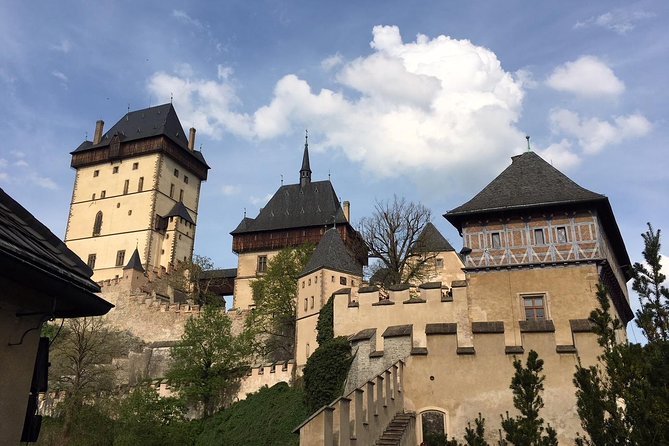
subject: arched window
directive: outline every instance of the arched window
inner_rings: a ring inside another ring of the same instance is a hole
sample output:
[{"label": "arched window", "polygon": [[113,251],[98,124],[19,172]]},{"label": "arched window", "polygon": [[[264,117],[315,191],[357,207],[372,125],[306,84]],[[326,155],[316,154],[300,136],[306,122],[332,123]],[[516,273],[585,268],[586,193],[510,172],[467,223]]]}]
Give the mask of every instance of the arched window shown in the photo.
[{"label": "arched window", "polygon": [[445,413],[438,410],[425,410],[420,415],[422,438],[423,442],[427,445],[436,445],[443,444],[447,438]]},{"label": "arched window", "polygon": [[102,223],[103,215],[102,211],[99,211],[96,215],[93,230],[93,236],[98,236],[100,235]]}]

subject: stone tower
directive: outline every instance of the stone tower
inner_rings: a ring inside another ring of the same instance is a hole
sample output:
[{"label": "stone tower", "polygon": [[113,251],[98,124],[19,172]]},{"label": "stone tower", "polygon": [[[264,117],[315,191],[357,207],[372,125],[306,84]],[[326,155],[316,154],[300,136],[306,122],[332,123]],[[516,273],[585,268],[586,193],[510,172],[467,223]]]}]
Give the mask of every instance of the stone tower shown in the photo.
[{"label": "stone tower", "polygon": [[85,141],[72,153],[71,166],[77,170],[65,239],[67,246],[84,260],[94,271],[93,279],[97,281],[121,277],[136,248],[143,266],[147,271],[174,266],[177,262],[192,259],[201,182],[206,180],[209,167],[201,153],[194,149],[195,129],[191,128],[188,140],[172,104],[165,104],[141,110],[129,112],[103,135],[103,121],[97,122],[93,141]]}]

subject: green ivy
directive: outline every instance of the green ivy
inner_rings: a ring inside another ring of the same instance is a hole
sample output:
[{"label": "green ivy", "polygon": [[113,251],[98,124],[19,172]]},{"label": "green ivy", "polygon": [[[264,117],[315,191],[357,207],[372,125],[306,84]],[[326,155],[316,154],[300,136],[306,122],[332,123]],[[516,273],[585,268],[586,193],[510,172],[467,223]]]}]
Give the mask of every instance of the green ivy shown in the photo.
[{"label": "green ivy", "polygon": [[305,400],[309,413],[313,413],[321,407],[330,403],[342,394],[344,385],[352,359],[350,343],[346,337],[337,337],[320,345],[308,359],[304,371]]},{"label": "green ivy", "polygon": [[334,313],[333,302],[333,297],[330,297],[325,305],[321,309],[316,327],[317,331],[317,341],[319,345],[322,345],[334,338],[333,311]]}]

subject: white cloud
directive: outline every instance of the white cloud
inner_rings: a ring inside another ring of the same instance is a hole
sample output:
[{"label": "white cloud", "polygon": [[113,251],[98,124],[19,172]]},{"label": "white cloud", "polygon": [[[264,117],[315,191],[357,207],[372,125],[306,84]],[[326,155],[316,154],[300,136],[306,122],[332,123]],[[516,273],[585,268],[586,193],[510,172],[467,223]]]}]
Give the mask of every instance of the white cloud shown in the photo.
[{"label": "white cloud", "polygon": [[340,53],[336,53],[335,55],[330,56],[325,59],[321,61],[321,66],[325,71],[329,71],[343,63],[343,58]]},{"label": "white cloud", "polygon": [[273,194],[269,193],[262,197],[258,197],[254,196],[249,197],[249,200],[253,205],[258,206],[263,206],[272,198]]},{"label": "white cloud", "polygon": [[581,96],[591,97],[604,96],[616,96],[623,92],[625,88],[624,83],[616,77],[612,70],[598,58],[593,56],[585,55],[574,61],[558,66],[548,78],[546,82],[548,86],[556,90],[568,92]]},{"label": "white cloud", "polygon": [[172,10],[172,16],[181,22],[185,24],[193,26],[200,30],[205,29],[202,23],[196,19],[193,18],[184,11],[180,10]]},{"label": "white cloud", "polygon": [[8,161],[6,159],[2,158],[0,158],[0,168],[4,168],[8,165]]},{"label": "white cloud", "polygon": [[7,173],[4,172],[0,172],[0,181],[7,182],[9,181],[9,177]]},{"label": "white cloud", "polygon": [[538,82],[535,80],[532,72],[526,69],[519,69],[513,74],[518,83],[523,87],[530,89],[536,88],[538,86]]},{"label": "white cloud", "polygon": [[72,46],[70,41],[66,39],[63,39],[57,44],[52,45],[49,47],[53,50],[64,53],[66,54],[70,52]]},{"label": "white cloud", "polygon": [[633,30],[638,22],[655,17],[656,14],[642,10],[636,11],[632,11],[621,9],[617,9],[605,13],[598,16],[594,16],[582,21],[577,22],[574,26],[575,29],[596,26],[602,27],[615,32],[621,35]]},{"label": "white cloud", "polygon": [[572,143],[566,139],[562,139],[560,142],[551,144],[546,149],[538,149],[536,151],[540,156],[559,170],[566,170],[581,163],[581,158],[572,149]]},{"label": "white cloud", "polygon": [[646,135],[650,132],[652,125],[643,115],[637,114],[614,117],[612,121],[606,121],[595,118],[583,118],[573,111],[562,109],[553,109],[550,113],[550,119],[552,127],[554,133],[575,137],[586,154],[595,154],[601,151],[605,146],[619,143],[625,140]]},{"label": "white cloud", "polygon": [[220,191],[224,194],[222,195],[230,196],[238,194],[241,190],[242,189],[238,186],[232,185],[223,185]]},{"label": "white cloud", "polygon": [[21,167],[28,167],[29,165],[24,159],[20,159],[14,162],[15,167],[16,166]]},{"label": "white cloud", "polygon": [[68,81],[68,77],[63,73],[59,71],[55,70],[51,72],[52,76],[53,76],[59,80],[64,83],[67,83]]},{"label": "white cloud", "polygon": [[31,174],[29,180],[38,186],[42,188],[50,190],[54,190],[58,189],[58,185],[50,178],[41,176],[37,174]]},{"label": "white cloud", "polygon": [[370,54],[338,65],[335,80],[338,90],[324,89],[313,91],[308,81],[290,73],[277,81],[272,98],[267,104],[248,114],[233,111],[239,104],[233,84],[226,78],[211,80],[160,73],[154,74],[149,81],[149,89],[158,96],[173,92],[181,117],[196,123],[199,132],[218,139],[226,132],[253,139],[274,138],[308,126],[313,135],[319,135],[322,149],[340,149],[349,159],[359,162],[369,171],[380,176],[396,175],[400,171],[409,174],[414,170],[427,168],[444,173],[460,174],[475,161],[491,167],[505,163],[508,156],[524,145],[523,133],[516,128],[524,98],[523,82],[504,70],[494,52],[465,40],[458,40],[443,35],[432,39],[419,34],[414,42],[404,43],[397,26],[375,26]]}]

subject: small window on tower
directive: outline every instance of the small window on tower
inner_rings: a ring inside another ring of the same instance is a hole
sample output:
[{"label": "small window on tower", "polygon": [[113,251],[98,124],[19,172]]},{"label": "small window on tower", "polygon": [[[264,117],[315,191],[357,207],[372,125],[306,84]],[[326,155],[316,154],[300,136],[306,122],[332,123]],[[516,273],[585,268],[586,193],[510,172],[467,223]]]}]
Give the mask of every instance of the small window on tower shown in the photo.
[{"label": "small window on tower", "polygon": [[311,296],[311,302],[310,306],[312,310],[314,307],[314,296]]},{"label": "small window on tower", "polygon": [[123,266],[124,264],[125,254],[125,250],[119,250],[118,252],[117,250],[116,262],[116,266]]},{"label": "small window on tower", "polygon": [[265,273],[267,270],[267,256],[262,255],[257,257],[257,272],[260,273]]},{"label": "small window on tower", "polygon": [[170,190],[169,197],[172,198],[173,198],[174,192],[174,188],[175,188],[174,184],[171,184],[170,186]]},{"label": "small window on tower", "polygon": [[140,177],[138,181],[138,192],[142,192],[143,190],[144,177]]},{"label": "small window on tower", "polygon": [[558,227],[557,230],[557,237],[558,243],[567,243],[567,237],[566,228],[564,227]]},{"label": "small window on tower", "polygon": [[435,261],[435,265],[437,269],[443,269],[444,265],[443,263],[443,259],[441,258],[436,258]]},{"label": "small window on tower", "polygon": [[306,297],[304,300],[304,311],[307,311],[308,309],[308,300]]},{"label": "small window on tower", "polygon": [[308,285],[311,286],[311,282],[312,282],[310,277],[308,280]]},{"label": "small window on tower", "polygon": [[138,162],[134,162],[133,165],[132,170],[137,170],[138,168],[139,163]]},{"label": "small window on tower", "polygon": [[96,199],[96,195],[94,192],[92,195],[92,200],[95,200]]},{"label": "small window on tower", "polygon": [[545,296],[542,294],[538,295],[532,295],[522,296],[525,315],[525,320],[546,320],[545,301]]},{"label": "small window on tower", "polygon": [[189,183],[189,177],[185,175],[184,176],[184,183],[187,184]]},{"label": "small window on tower", "polygon": [[179,170],[175,168],[174,171],[174,175],[175,177],[179,177]]},{"label": "small window on tower", "polygon": [[493,249],[497,249],[501,248],[501,240],[500,233],[498,232],[492,232],[491,235],[492,247]]},{"label": "small window on tower", "polygon": [[341,276],[340,279],[340,284],[342,285],[346,285],[347,283],[347,278],[343,276]]},{"label": "small window on tower", "polygon": [[128,194],[129,186],[129,181],[127,178],[124,183],[123,195]]},{"label": "small window on tower", "polygon": [[95,267],[96,258],[96,254],[89,254],[87,262],[87,264],[90,269],[94,269]]},{"label": "small window on tower", "polygon": [[113,169],[113,174],[117,174],[119,170],[119,167],[118,166],[114,166]]},{"label": "small window on tower", "polygon": [[534,229],[535,246],[536,245],[544,245],[545,243],[544,234],[543,229]]},{"label": "small window on tower", "polygon": [[100,196],[101,198],[105,198],[106,196],[106,191],[104,190],[102,190]]},{"label": "small window on tower", "polygon": [[101,232],[102,221],[103,219],[103,215],[102,211],[98,211],[95,218],[93,231],[92,235],[95,236],[99,236]]},{"label": "small window on tower", "polygon": [[93,177],[98,177],[99,175],[99,170],[94,170],[93,175]]},{"label": "small window on tower", "polygon": [[183,202],[184,191],[182,188],[180,191],[179,197],[179,201]]}]

